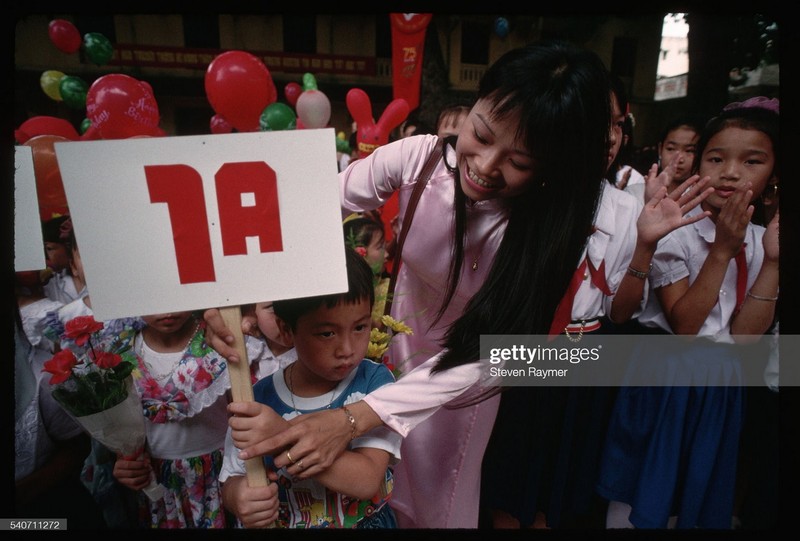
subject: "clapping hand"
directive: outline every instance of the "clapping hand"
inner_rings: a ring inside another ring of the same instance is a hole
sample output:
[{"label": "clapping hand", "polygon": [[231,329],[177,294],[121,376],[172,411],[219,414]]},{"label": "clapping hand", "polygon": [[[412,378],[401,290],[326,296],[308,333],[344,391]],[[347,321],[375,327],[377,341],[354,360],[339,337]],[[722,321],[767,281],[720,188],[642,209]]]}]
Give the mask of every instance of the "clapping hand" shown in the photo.
[{"label": "clapping hand", "polygon": [[[708,195],[715,190],[711,187],[706,187],[711,177],[700,178],[698,174],[690,177],[669,194],[666,193],[668,184],[661,184],[644,206],[637,221],[637,230],[640,240],[653,245],[670,232],[678,228],[698,221],[711,214],[708,210],[692,216],[686,216],[687,213],[701,203]],[[661,183],[664,179],[656,180],[663,175],[655,175],[655,163],[647,177],[648,188],[656,182]],[[667,173],[670,180],[672,174]]]}]

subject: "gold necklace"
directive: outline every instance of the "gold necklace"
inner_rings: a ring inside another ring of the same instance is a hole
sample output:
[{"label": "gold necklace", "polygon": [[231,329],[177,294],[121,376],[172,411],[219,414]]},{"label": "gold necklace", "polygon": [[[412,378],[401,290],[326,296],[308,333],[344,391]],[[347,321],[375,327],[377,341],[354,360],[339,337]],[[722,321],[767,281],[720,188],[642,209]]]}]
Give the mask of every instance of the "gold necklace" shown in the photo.
[{"label": "gold necklace", "polygon": [[[144,346],[145,344],[144,331],[140,333],[141,340],[139,344],[138,352],[139,356],[143,361],[147,368],[148,373],[156,380],[162,380],[171,375],[180,363],[186,350],[194,338],[200,326],[200,322],[198,321],[194,329],[190,335],[189,339],[180,351],[174,353],[180,353],[181,355],[178,360],[178,362],[173,364],[169,370],[164,372],[156,372],[151,364],[147,360],[144,354]],[[150,347],[147,347],[152,351],[158,353]]]},{"label": "gold necklace", "polygon": [[[287,386],[290,392],[290,396],[292,407],[295,412],[299,414],[299,410],[297,408],[295,404],[293,388],[292,383],[292,379],[294,368],[294,363],[287,368],[288,374]],[[332,391],[332,395],[328,405],[327,404],[326,409],[330,409],[336,393],[337,383],[334,387]]]},{"label": "gold necklace", "polygon": [[478,268],[478,262],[481,256],[481,254],[480,254],[474,258],[471,267],[473,271],[476,271]]}]

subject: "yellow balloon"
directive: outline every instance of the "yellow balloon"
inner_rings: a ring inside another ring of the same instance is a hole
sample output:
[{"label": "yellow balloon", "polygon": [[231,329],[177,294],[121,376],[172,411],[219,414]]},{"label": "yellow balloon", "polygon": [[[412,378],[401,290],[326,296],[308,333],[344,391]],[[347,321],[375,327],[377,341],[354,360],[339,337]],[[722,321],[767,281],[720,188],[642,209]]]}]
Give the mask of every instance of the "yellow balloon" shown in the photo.
[{"label": "yellow balloon", "polygon": [[40,86],[47,96],[56,101],[62,101],[62,98],[59,87],[62,78],[64,78],[65,74],[56,70],[49,70],[44,72],[43,72],[40,78]]}]

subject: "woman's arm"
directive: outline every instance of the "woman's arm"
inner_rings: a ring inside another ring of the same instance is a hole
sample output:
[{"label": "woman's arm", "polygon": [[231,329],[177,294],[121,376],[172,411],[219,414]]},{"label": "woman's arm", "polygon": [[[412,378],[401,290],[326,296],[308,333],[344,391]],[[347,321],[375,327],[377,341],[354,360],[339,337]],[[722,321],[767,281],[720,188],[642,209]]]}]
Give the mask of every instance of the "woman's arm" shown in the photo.
[{"label": "woman's arm", "polygon": [[[296,417],[290,421],[290,428],[253,446],[244,448],[239,456],[244,459],[265,454],[273,454],[276,467],[288,466],[288,472],[301,478],[313,477],[331,466],[336,458],[345,450],[349,441],[383,424],[405,437],[413,428],[436,412],[441,406],[462,395],[480,382],[484,374],[483,364],[479,362],[469,363],[431,375],[431,370],[439,358],[438,354],[406,374],[396,382],[385,385],[371,392],[362,400],[337,409],[317,412]],[[291,465],[285,453],[275,454],[287,448],[296,464]],[[303,459],[303,468],[298,468],[296,463]]]}]

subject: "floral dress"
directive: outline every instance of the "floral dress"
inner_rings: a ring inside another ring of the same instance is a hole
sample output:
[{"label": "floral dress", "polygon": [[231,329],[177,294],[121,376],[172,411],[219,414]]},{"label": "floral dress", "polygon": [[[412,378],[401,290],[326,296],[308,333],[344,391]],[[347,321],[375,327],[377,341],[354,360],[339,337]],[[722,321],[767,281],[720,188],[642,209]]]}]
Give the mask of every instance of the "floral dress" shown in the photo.
[{"label": "floral dress", "polygon": [[[151,502],[143,492],[139,492],[140,508],[140,525],[152,528],[225,528],[228,523],[221,501],[219,474],[222,463],[225,431],[227,427],[226,392],[230,385],[226,362],[207,343],[205,337],[205,323],[201,322],[177,366],[166,379],[159,381],[150,372],[142,354],[142,337],[138,335],[134,345],[137,356],[138,368],[133,371],[134,380],[141,398],[148,431],[148,445],[157,482],[166,488],[163,497]],[[177,458],[159,458],[182,453],[179,445],[203,445],[192,440],[195,436],[208,441],[209,433],[219,432],[218,443],[212,451],[193,456],[181,456]],[[185,428],[173,426],[178,423],[185,424]]]}]

